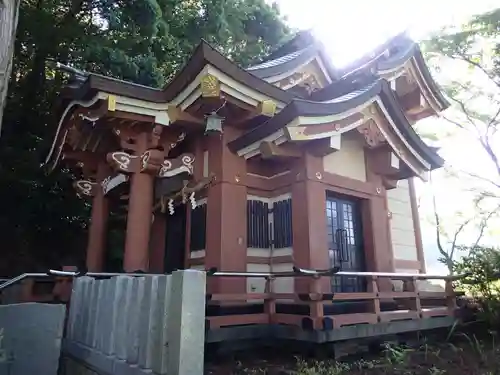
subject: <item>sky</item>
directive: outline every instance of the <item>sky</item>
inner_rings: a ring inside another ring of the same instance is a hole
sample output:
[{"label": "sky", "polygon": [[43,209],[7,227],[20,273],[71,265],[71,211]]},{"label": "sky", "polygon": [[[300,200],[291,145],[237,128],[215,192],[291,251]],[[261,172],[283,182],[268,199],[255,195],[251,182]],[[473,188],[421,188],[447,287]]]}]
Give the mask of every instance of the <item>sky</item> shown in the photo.
[{"label": "sky", "polygon": [[[471,16],[489,11],[499,6],[498,0],[376,0],[348,0],[344,1],[332,0],[274,0],[279,6],[282,14],[287,17],[287,22],[291,27],[299,29],[312,29],[317,38],[321,40],[329,52],[334,65],[339,66],[345,65],[366,53],[392,36],[402,31],[407,31],[413,39],[418,41],[448,25],[458,25],[467,21]],[[442,179],[438,180],[434,179],[433,185],[419,183],[417,187],[420,198],[420,210],[423,242],[428,273],[446,273],[445,267],[438,262],[435,230],[428,220],[432,215],[432,190],[438,198],[439,212],[443,212],[447,220],[459,209],[464,211],[471,210],[468,197],[456,186],[451,186],[450,182]],[[441,155],[449,162],[472,168],[482,167],[482,173],[488,174],[488,161],[480,159],[481,149],[475,149],[470,140],[462,136],[451,139],[442,146]],[[427,127],[445,127],[442,119],[430,118],[423,125]],[[452,67],[454,74],[467,74],[458,67]]]},{"label": "sky", "polygon": [[430,32],[437,30],[444,25],[465,22],[470,15],[484,12],[499,6],[498,0],[399,0],[274,0],[279,6],[281,11],[288,19],[288,23],[293,27],[300,29],[313,29],[316,35],[331,53],[334,64],[341,66],[346,64],[401,31],[407,29],[416,40],[420,39]]}]

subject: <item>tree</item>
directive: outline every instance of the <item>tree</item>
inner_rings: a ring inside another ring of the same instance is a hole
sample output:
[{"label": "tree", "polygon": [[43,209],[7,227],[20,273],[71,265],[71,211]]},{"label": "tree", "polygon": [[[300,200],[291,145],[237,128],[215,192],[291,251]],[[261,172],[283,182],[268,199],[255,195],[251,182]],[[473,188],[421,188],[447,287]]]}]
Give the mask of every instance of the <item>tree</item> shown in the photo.
[{"label": "tree", "polygon": [[5,106],[7,95],[8,84],[12,68],[12,58],[14,51],[14,45],[17,25],[20,0],[13,1],[9,0],[0,0],[0,132],[1,134],[3,111]]},{"label": "tree", "polygon": [[58,118],[53,106],[66,76],[53,68],[55,61],[71,65],[77,68],[160,88],[179,69],[203,37],[235,61],[244,65],[260,58],[285,39],[289,33],[276,7],[270,6],[263,0],[150,0],[138,1],[116,0],[26,0],[21,2],[11,78],[5,111],[3,135],[0,139],[0,195],[2,199],[0,214],[0,226],[2,234],[2,260],[0,270],[2,276],[50,266],[56,267],[68,255],[78,255],[85,249],[88,206],[76,197],[72,185],[75,176],[68,170],[58,170],[47,176],[40,166],[52,141]]},{"label": "tree", "polygon": [[[464,143],[464,154],[475,159],[476,163],[451,163],[445,167],[446,178],[455,182],[465,191],[472,204],[472,211],[458,216],[451,231],[445,230],[435,195],[433,197],[433,217],[436,228],[437,245],[443,261],[451,273],[457,250],[464,249],[468,250],[478,247],[488,231],[492,229],[490,223],[499,217],[500,200],[500,97],[500,9],[475,17],[468,23],[459,27],[445,28],[423,45],[430,64],[434,69],[436,75],[441,78],[441,84],[453,106],[441,116],[449,126],[441,129],[432,129],[434,138],[448,137],[449,141],[458,139],[467,140],[468,144]],[[471,235],[463,234],[472,230],[476,232]]]}]

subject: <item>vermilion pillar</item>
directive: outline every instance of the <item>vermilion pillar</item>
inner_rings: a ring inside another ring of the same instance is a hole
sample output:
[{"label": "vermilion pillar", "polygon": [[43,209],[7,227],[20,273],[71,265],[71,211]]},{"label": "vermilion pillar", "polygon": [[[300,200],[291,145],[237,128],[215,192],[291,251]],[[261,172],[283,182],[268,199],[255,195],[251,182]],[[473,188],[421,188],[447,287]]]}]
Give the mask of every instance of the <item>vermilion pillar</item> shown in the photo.
[{"label": "vermilion pillar", "polygon": [[123,267],[126,272],[139,271],[137,270],[147,271],[149,264],[149,245],[152,217],[153,198],[154,176],[146,173],[137,172],[131,176],[129,203],[129,209],[127,221],[125,248]]},{"label": "vermilion pillar", "polygon": [[[326,269],[330,267],[328,248],[326,216],[325,212],[326,204],[326,190],[321,180],[323,171],[322,159],[305,152],[303,158],[298,160],[298,164],[293,172],[296,176],[296,181],[292,186],[292,212],[293,242],[293,257],[295,265],[303,268],[316,269]],[[310,279],[295,278],[295,291],[301,293],[307,293],[317,286]],[[329,278],[321,278],[320,284],[323,291],[328,291],[329,285]]]},{"label": "vermilion pillar", "polygon": [[97,177],[97,184],[92,203],[91,217],[89,229],[89,233],[86,258],[86,265],[89,271],[98,272],[102,271],[105,253],[106,242],[107,224],[109,213],[108,200],[104,195],[101,183],[107,176],[109,172],[109,168],[106,164],[102,163],[98,166]]},{"label": "vermilion pillar", "polygon": [[123,267],[126,272],[140,271],[147,271],[149,267],[149,247],[152,219],[153,198],[154,182],[156,169],[153,165],[161,164],[163,157],[162,151],[154,150],[148,150],[149,142],[147,133],[142,133],[136,140],[137,149],[134,161],[136,164],[133,169],[130,180],[130,188],[125,247]]},{"label": "vermilion pillar", "polygon": [[[229,127],[221,134],[213,134],[208,137],[209,171],[216,174],[215,181],[209,189],[207,203],[206,252],[205,267],[216,267],[222,271],[246,271],[247,243],[247,219],[246,215],[247,189],[242,180],[246,175],[246,160],[231,152],[227,147],[227,143],[239,135],[239,130]],[[208,283],[207,290],[212,293],[246,293],[246,279],[237,279],[211,278]]]}]

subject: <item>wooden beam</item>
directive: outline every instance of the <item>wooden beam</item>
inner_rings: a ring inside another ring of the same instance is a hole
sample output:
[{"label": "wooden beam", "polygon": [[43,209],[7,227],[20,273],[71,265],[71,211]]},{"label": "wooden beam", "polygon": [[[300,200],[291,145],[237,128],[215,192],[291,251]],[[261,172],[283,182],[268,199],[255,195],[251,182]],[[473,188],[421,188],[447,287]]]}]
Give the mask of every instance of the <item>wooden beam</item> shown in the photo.
[{"label": "wooden beam", "polygon": [[308,147],[310,153],[316,156],[321,157],[325,156],[332,153],[341,150],[341,134],[340,134],[326,138],[311,141]]},{"label": "wooden beam", "polygon": [[182,110],[181,108],[174,106],[169,106],[167,112],[171,123],[180,122],[186,123],[203,124],[205,123],[205,120],[195,116],[187,112]]},{"label": "wooden beam", "polygon": [[124,120],[128,120],[132,122],[137,122],[154,123],[155,119],[154,116],[151,116],[147,115],[128,112],[117,110],[119,111],[111,111],[106,114],[106,117]]},{"label": "wooden beam", "polygon": [[369,162],[369,166],[373,172],[383,176],[390,176],[394,175],[398,173],[400,169],[400,160],[393,151],[390,146],[385,145],[375,149],[370,149],[366,150]]},{"label": "wooden beam", "polygon": [[276,114],[277,106],[275,102],[271,100],[264,100],[259,103],[257,107],[245,108],[248,112],[248,113],[237,121],[233,121],[232,125],[237,127],[245,124],[251,120],[260,117],[261,119],[260,121],[263,123]]},{"label": "wooden beam", "polygon": [[302,156],[302,152],[295,146],[290,144],[276,145],[272,142],[262,142],[259,147],[261,154],[263,159],[284,158],[298,158]]}]

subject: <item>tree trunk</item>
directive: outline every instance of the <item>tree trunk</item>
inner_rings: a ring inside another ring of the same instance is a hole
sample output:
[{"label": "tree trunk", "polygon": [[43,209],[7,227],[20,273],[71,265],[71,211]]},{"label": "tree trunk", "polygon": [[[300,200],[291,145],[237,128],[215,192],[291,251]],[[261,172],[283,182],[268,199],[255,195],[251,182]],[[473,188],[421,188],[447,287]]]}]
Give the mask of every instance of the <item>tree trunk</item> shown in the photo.
[{"label": "tree trunk", "polygon": [[0,0],[0,134],[1,134],[3,114],[4,109],[6,104],[8,84],[12,69],[12,59],[14,51],[16,30],[18,21],[19,8],[20,4],[20,0]]}]

